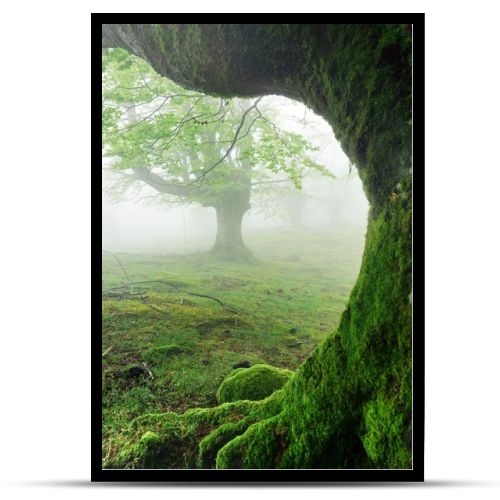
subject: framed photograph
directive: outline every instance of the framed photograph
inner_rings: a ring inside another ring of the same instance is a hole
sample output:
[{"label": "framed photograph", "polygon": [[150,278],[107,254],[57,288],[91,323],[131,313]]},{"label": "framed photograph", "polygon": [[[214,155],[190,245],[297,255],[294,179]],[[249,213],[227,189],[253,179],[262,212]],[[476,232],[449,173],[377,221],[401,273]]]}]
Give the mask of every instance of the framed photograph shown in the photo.
[{"label": "framed photograph", "polygon": [[[366,481],[424,481],[424,253],[424,14],[329,14],[259,15],[264,24],[244,24],[245,15],[211,16],[213,20],[228,19],[228,24],[192,24],[211,19],[205,14],[92,14],[93,154],[94,226],[101,236],[93,239],[94,298],[92,344],[92,481],[303,482]],[[96,173],[99,152],[102,173]]]}]

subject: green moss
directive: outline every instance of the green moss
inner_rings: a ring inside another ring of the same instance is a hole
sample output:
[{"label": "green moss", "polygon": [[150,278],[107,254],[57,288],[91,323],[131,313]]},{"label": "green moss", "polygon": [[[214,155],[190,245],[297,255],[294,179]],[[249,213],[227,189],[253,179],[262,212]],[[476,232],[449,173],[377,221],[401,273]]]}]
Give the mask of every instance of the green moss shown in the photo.
[{"label": "green moss", "polygon": [[411,35],[399,25],[330,25],[318,40],[318,45],[308,64],[308,73],[301,82],[303,98],[307,104],[324,116],[331,124],[336,136],[349,158],[358,167],[368,199],[374,207],[379,206],[401,178],[407,175],[411,164]]},{"label": "green moss", "polygon": [[246,369],[236,369],[223,382],[218,389],[216,394],[218,402],[221,403],[242,400],[260,400],[265,398],[283,386],[293,374],[291,370],[282,369],[263,364],[258,364]]},{"label": "green moss", "polygon": [[[262,468],[273,468],[278,465],[282,450],[286,447],[282,440],[281,432],[278,430],[279,426],[279,417],[272,417],[260,423],[250,426],[245,433],[228,442],[218,453],[216,459],[216,468],[220,469],[231,468],[261,469]],[[258,450],[251,450],[247,445],[248,441],[259,443]]]},{"label": "green moss", "polygon": [[133,464],[133,467],[141,468],[148,467],[148,465],[157,461],[160,441],[160,437],[157,433],[150,431],[146,431],[139,439],[139,440],[129,447],[122,450],[119,456],[119,460],[128,464]]},{"label": "green moss", "polygon": [[226,444],[244,432],[252,422],[252,418],[246,417],[241,420],[224,424],[217,428],[202,440],[199,445],[199,452],[197,464],[198,468],[211,468],[215,464],[215,460],[220,449]]},{"label": "green moss", "polygon": [[375,399],[366,404],[363,410],[363,419],[365,431],[362,437],[363,445],[370,460],[375,464],[382,464],[389,468],[408,468],[411,463],[411,430],[403,412],[401,412],[397,399],[386,400],[382,394]]},{"label": "green moss", "polygon": [[263,420],[279,412],[281,405],[280,391],[276,391],[272,396],[261,401],[241,401],[223,404],[215,408],[193,409],[181,415],[172,412],[152,414],[146,414],[133,420],[122,435],[118,453],[103,462],[103,468],[183,468],[210,467],[214,466],[216,454],[223,445],[248,427],[251,423]]},{"label": "green moss", "polygon": [[[154,414],[146,414],[133,420],[128,427],[127,431],[122,434],[118,452],[103,463],[104,468],[179,468],[192,467],[196,465],[197,446],[200,439],[215,427],[231,420],[238,420],[248,408],[245,403],[222,405],[214,409],[197,409],[191,410],[182,415],[171,412]],[[154,439],[148,438],[154,435]]]}]

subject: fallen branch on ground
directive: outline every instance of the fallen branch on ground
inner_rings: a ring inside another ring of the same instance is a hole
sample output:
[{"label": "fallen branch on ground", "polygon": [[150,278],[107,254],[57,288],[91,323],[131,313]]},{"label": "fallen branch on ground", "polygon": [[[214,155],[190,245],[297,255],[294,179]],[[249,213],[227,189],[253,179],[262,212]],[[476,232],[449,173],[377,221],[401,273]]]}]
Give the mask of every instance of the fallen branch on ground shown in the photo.
[{"label": "fallen branch on ground", "polygon": [[215,301],[225,309],[236,314],[240,314],[238,311],[228,306],[218,298],[204,294],[197,293],[186,290],[179,287],[173,283],[169,282],[165,280],[147,280],[149,281],[129,282],[128,281],[127,285],[123,285],[106,289],[104,291],[110,292],[117,291],[124,291],[128,294],[127,289],[131,286],[151,284],[159,284],[163,285],[168,286],[176,291],[189,295],[209,299]]},{"label": "fallen branch on ground", "polygon": [[[121,261],[115,253],[114,256],[122,270],[128,284],[118,288],[120,291],[121,296],[119,297],[123,300],[124,298],[133,299],[137,297],[144,305],[157,312],[164,315],[168,315],[168,313],[148,303],[147,301],[149,297],[143,291],[133,292],[126,289],[129,288],[134,284],[130,282],[130,279]],[[115,289],[110,289],[110,293],[108,293],[108,297],[113,298],[113,290]],[[128,297],[124,297],[124,295],[128,295]],[[106,298],[106,295],[101,296]]]}]

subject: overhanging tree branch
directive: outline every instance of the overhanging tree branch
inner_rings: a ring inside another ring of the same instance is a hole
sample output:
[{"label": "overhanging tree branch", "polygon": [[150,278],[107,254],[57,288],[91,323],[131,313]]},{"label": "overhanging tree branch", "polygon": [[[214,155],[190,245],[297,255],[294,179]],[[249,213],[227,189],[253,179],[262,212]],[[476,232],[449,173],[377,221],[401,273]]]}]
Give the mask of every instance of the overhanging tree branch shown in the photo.
[{"label": "overhanging tree branch", "polygon": [[162,193],[169,194],[175,196],[187,196],[188,194],[187,186],[180,184],[172,184],[168,183],[160,176],[152,172],[146,168],[136,167],[132,169],[137,179],[143,182],[158,191]]}]

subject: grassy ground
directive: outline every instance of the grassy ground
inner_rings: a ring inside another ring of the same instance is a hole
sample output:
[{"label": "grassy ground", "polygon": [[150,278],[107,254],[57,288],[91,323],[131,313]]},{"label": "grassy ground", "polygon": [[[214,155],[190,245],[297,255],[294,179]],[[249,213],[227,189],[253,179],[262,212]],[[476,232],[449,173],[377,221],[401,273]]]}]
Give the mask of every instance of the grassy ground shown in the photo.
[{"label": "grassy ground", "polygon": [[[238,362],[265,363],[294,370],[326,335],[336,326],[358,273],[363,245],[363,233],[339,234],[317,229],[301,232],[282,230],[263,230],[245,235],[245,241],[260,262],[257,266],[212,262],[202,253],[186,256],[152,256],[119,254],[118,259],[113,255],[103,255],[103,346],[103,352],[111,348],[103,358],[103,458],[108,459],[116,450],[115,444],[121,433],[135,417],[148,413],[172,411],[182,412],[190,408],[216,406],[215,391]],[[109,289],[123,284],[129,282],[164,280],[169,284],[153,283],[132,286],[133,294],[144,290],[147,299],[124,299],[119,291]],[[132,366],[141,366],[144,361],[154,376],[129,377],[124,375]],[[180,289],[216,298],[224,303],[224,307],[214,300],[187,294]]]}]

